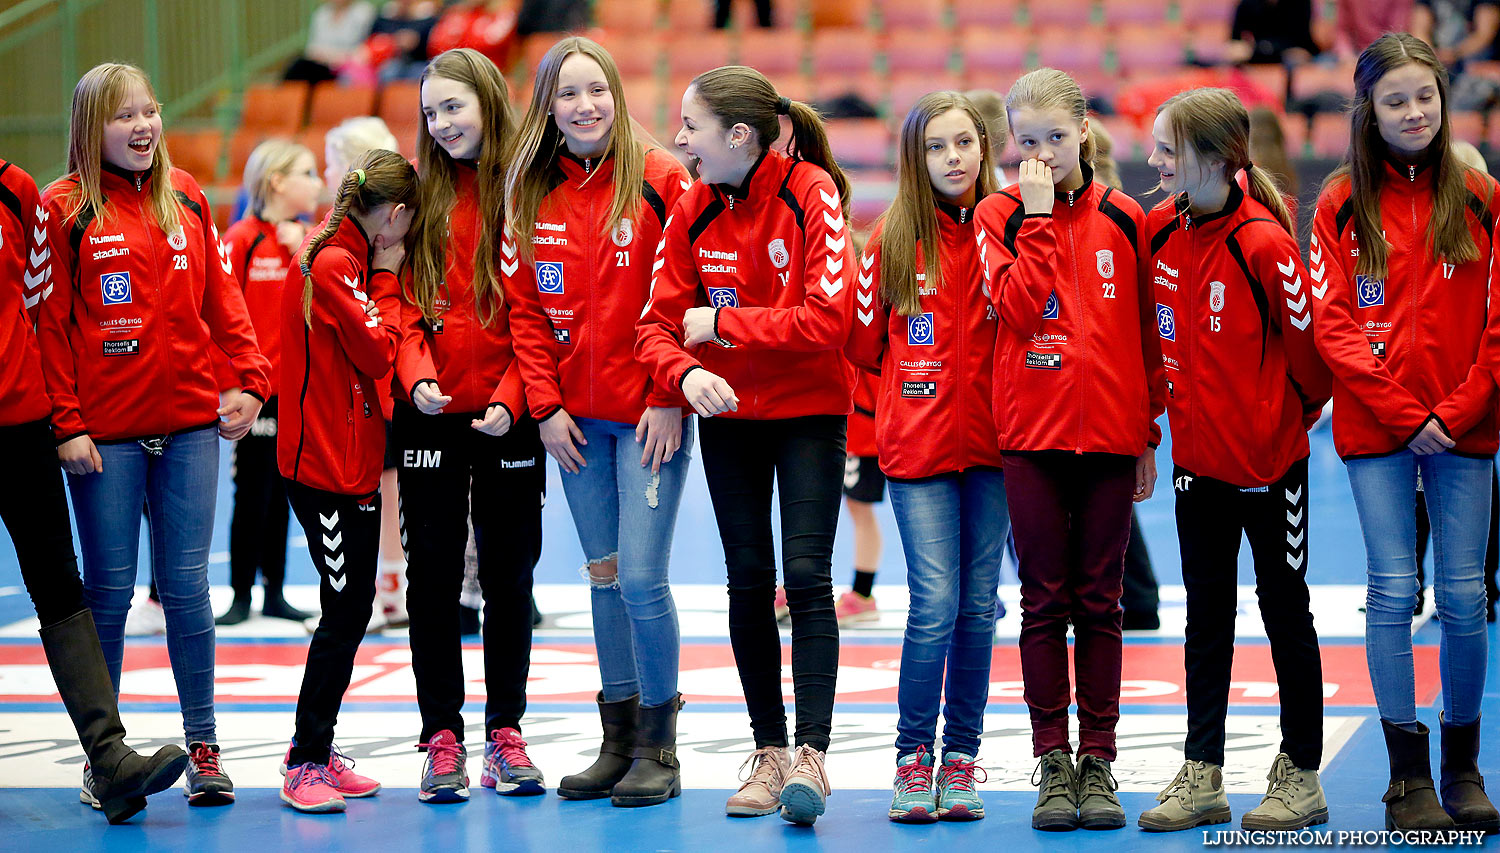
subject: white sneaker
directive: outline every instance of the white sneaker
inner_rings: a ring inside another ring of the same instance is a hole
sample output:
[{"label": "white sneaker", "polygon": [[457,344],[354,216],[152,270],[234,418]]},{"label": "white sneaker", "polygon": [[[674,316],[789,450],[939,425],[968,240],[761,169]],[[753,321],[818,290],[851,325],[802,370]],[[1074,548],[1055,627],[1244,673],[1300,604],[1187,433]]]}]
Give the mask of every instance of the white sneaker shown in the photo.
[{"label": "white sneaker", "polygon": [[377,599],[373,606],[371,616],[366,629],[366,633],[379,633],[389,625],[386,613],[379,600]]},{"label": "white sneaker", "polygon": [[165,634],[166,622],[164,611],[160,603],[147,598],[141,602],[133,605],[127,614],[124,635],[133,637]]},{"label": "white sneaker", "polygon": [[93,793],[93,777],[89,763],[85,761],[82,773],[82,784],[79,795],[80,803],[88,805],[97,810],[102,810],[102,806]]}]

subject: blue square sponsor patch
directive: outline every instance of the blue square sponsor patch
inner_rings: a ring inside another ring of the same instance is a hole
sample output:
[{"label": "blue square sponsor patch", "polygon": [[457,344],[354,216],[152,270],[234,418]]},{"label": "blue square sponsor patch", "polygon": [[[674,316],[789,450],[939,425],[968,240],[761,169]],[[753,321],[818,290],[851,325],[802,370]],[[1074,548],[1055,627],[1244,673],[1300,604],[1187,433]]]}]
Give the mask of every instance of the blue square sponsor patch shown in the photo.
[{"label": "blue square sponsor patch", "polygon": [[1172,307],[1158,303],[1156,307],[1158,331],[1161,338],[1172,341],[1176,339],[1175,315]]},{"label": "blue square sponsor patch", "polygon": [[908,317],[908,346],[934,346],[934,330],[933,315],[930,311],[919,315]]},{"label": "blue square sponsor patch", "polygon": [[1042,320],[1049,320],[1058,319],[1059,315],[1059,301],[1055,291],[1050,293],[1042,315]]},{"label": "blue square sponsor patch", "polygon": [[1374,279],[1366,275],[1355,275],[1355,286],[1357,301],[1357,307],[1364,308],[1380,306],[1384,305],[1385,290],[1383,279]]},{"label": "blue square sponsor patch", "polygon": [[131,277],[129,272],[114,272],[100,275],[102,303],[106,305],[126,304],[132,302],[132,296]]},{"label": "blue square sponsor patch", "polygon": [[571,344],[571,337],[570,330],[565,328],[554,328],[553,332],[556,343],[561,344]]},{"label": "blue square sponsor patch", "polygon": [[536,267],[538,292],[548,294],[564,294],[564,283],[563,264],[559,262],[537,262]]},{"label": "blue square sponsor patch", "polygon": [[708,287],[708,293],[711,306],[717,308],[738,308],[738,304],[736,287]]}]

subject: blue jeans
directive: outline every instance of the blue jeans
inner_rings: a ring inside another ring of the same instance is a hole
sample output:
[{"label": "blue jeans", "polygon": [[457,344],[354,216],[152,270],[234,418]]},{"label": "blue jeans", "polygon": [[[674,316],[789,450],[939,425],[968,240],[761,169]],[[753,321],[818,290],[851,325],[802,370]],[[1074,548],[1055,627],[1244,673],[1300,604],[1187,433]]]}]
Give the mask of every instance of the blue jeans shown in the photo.
[{"label": "blue jeans", "polygon": [[1432,532],[1435,561],[1433,587],[1441,633],[1440,660],[1445,718],[1450,724],[1467,725],[1478,719],[1486,676],[1487,644],[1483,571],[1489,525],[1491,461],[1443,453],[1420,457],[1407,450],[1390,456],[1349,460],[1347,467],[1367,552],[1368,579],[1366,640],[1368,664],[1381,718],[1404,727],[1416,723],[1411,624],[1417,594],[1415,510],[1417,475],[1420,470]]},{"label": "blue jeans", "polygon": [[1000,471],[976,470],[915,481],[889,480],[891,500],[906,557],[910,604],[902,650],[898,694],[897,757],[934,744],[940,698],[945,696],[944,751],[977,756],[989,688],[998,580],[1009,529],[1004,477]]},{"label": "blue jeans", "polygon": [[219,441],[216,429],[210,428],[175,434],[159,456],[150,454],[137,441],[97,445],[104,471],[85,475],[67,475],[81,546],[85,599],[93,613],[106,663],[118,694],[123,656],[125,623],[136,581],[142,510],[144,505],[150,536],[153,574],[166,618],[167,647],[179,695],[187,741],[215,742],[214,689],[215,636],[207,573],[217,490]]},{"label": "blue jeans", "polygon": [[635,425],[585,418],[573,419],[589,443],[579,448],[587,464],[576,474],[561,472],[563,486],[585,556],[591,564],[617,557],[616,579],[601,583],[591,580],[592,621],[605,702],[616,702],[640,693],[642,706],[655,707],[671,701],[677,694],[680,643],[677,613],[668,580],[668,564],[678,509],[690,461],[695,421],[690,417],[683,420],[681,449],[656,474],[640,464],[642,446],[635,441]]}]

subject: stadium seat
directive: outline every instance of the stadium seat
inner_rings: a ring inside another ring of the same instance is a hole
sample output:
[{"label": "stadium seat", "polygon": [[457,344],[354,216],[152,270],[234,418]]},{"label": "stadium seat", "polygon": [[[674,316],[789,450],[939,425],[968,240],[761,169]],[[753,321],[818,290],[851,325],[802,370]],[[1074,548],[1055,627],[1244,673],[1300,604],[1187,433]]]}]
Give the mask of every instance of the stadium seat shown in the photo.
[{"label": "stadium seat", "polygon": [[814,32],[811,45],[812,73],[819,78],[825,74],[838,74],[845,75],[874,72],[877,47],[875,34],[862,30],[823,30]]},{"label": "stadium seat", "polygon": [[[398,139],[413,138],[424,124],[420,109],[420,89],[418,81],[395,81],[385,85],[381,92],[378,115],[387,125]],[[522,104],[530,97],[530,84],[518,87]],[[512,91],[513,97],[519,93]]]},{"label": "stadium seat", "polygon": [[680,125],[680,91],[669,99],[661,83],[654,77],[621,79],[631,117],[649,129],[655,129],[664,125]]},{"label": "stadium seat", "polygon": [[1185,33],[1175,25],[1161,22],[1154,24],[1127,24],[1111,29],[1113,33],[1113,43],[1119,71],[1123,74],[1145,71],[1164,70],[1181,66],[1185,61],[1188,42]]},{"label": "stadium seat", "polygon": [[1228,38],[1228,28],[1221,23],[1199,24],[1190,30],[1187,39],[1189,51],[1193,60],[1199,64],[1210,65],[1223,64],[1229,61],[1228,49],[1230,42]]},{"label": "stadium seat", "polygon": [[174,166],[187,171],[202,185],[208,185],[216,182],[221,150],[223,145],[223,133],[215,128],[189,129],[173,128],[165,137],[168,152]]},{"label": "stadium seat", "polygon": [[674,32],[668,33],[664,47],[669,76],[676,78],[693,76],[718,67],[732,63],[732,45],[728,33],[721,31],[693,32]]},{"label": "stadium seat", "polygon": [[1350,141],[1350,124],[1348,115],[1343,113],[1317,113],[1313,118],[1309,137],[1312,155],[1316,157],[1333,158],[1342,158],[1347,151]]},{"label": "stadium seat", "polygon": [[891,156],[892,140],[890,130],[882,119],[834,119],[827,122],[827,131],[834,156],[841,166],[878,168],[887,167],[892,163]]},{"label": "stadium seat", "polygon": [[931,29],[944,25],[944,0],[879,0],[879,6],[883,27],[888,30],[895,28],[920,29]]},{"label": "stadium seat", "polygon": [[901,29],[887,31],[885,43],[885,52],[888,71],[892,74],[923,72],[941,73],[950,70],[954,45],[952,32],[946,29],[921,29],[913,30]]},{"label": "stadium seat", "polygon": [[1093,23],[1092,0],[1041,0],[1028,5],[1030,24],[1033,28],[1039,30],[1052,27],[1078,29],[1089,26]]},{"label": "stadium seat", "polygon": [[[991,77],[1014,79],[1025,66],[1031,46],[1031,35],[1028,31],[1014,27],[994,28],[974,27],[960,30],[959,41],[961,65],[972,82]],[[994,88],[1005,88],[996,83],[976,83]]]},{"label": "stadium seat", "polygon": [[990,27],[998,27],[1011,26],[1017,23],[1021,4],[1020,0],[953,0],[952,6],[955,25],[961,29],[975,26]]},{"label": "stadium seat", "polygon": [[869,25],[872,5],[871,0],[809,0],[809,16],[811,25],[815,31],[827,28],[864,28]]},{"label": "stadium seat", "polygon": [[253,129],[264,134],[291,133],[301,126],[306,112],[309,86],[303,82],[249,85],[245,90],[239,126],[243,129]]},{"label": "stadium seat", "polygon": [[1286,150],[1289,158],[1296,159],[1308,156],[1309,128],[1306,116],[1301,114],[1287,114],[1280,117]]},{"label": "stadium seat", "polygon": [[713,4],[704,0],[666,0],[666,23],[669,30],[675,33],[700,33],[712,29],[714,9]]},{"label": "stadium seat", "polygon": [[890,113],[893,123],[899,125],[913,104],[922,96],[930,92],[942,90],[961,90],[964,82],[956,74],[927,72],[892,76],[890,83],[889,97]]},{"label": "stadium seat", "polygon": [[757,69],[768,76],[783,75],[801,72],[807,51],[807,45],[802,33],[792,31],[754,29],[740,34],[738,56],[741,63]]},{"label": "stadium seat", "polygon": [[[1297,67],[1292,73],[1289,94],[1294,102],[1298,102],[1330,96],[1352,99],[1354,94],[1353,71],[1353,64],[1331,66],[1313,63]],[[1337,101],[1329,101],[1327,105],[1331,108]]]},{"label": "stadium seat", "polygon": [[658,33],[643,33],[626,36],[604,33],[601,44],[609,50],[622,76],[635,77],[656,75],[660,69],[660,61],[665,49],[663,36]]},{"label": "stadium seat", "polygon": [[1104,66],[1109,33],[1101,28],[1083,27],[1054,27],[1038,31],[1035,42],[1039,64],[1073,73]]},{"label": "stadium seat", "polygon": [[1485,117],[1483,113],[1468,111],[1453,111],[1449,115],[1451,138],[1455,140],[1461,140],[1477,146],[1484,140]]},{"label": "stadium seat", "polygon": [[[279,134],[266,132],[256,128],[242,127],[230,138],[228,172],[224,177],[227,182],[237,184],[241,181],[245,164],[254,148],[266,139],[279,137],[286,138],[294,138],[294,133]],[[322,147],[321,144],[315,149],[321,162]]]},{"label": "stadium seat", "polygon": [[656,28],[660,18],[661,6],[660,0],[610,0],[593,4],[595,21],[598,26],[611,33],[634,34],[649,32]]},{"label": "stadium seat", "polygon": [[1236,0],[1177,0],[1181,23],[1189,27],[1212,24],[1219,26],[1227,38],[1232,21]]},{"label": "stadium seat", "polygon": [[833,99],[852,95],[858,97],[873,108],[879,109],[887,98],[888,86],[885,80],[872,72],[860,74],[816,74],[811,77],[813,98],[820,103],[825,103]]},{"label": "stadium seat", "polygon": [[1139,0],[1102,0],[1103,23],[1112,27],[1128,24],[1164,24],[1167,20],[1167,8],[1165,3],[1143,2]]},{"label": "stadium seat", "polygon": [[323,83],[313,87],[308,113],[308,125],[313,126],[331,127],[349,117],[375,114],[376,92],[375,88],[343,86],[332,83]]}]

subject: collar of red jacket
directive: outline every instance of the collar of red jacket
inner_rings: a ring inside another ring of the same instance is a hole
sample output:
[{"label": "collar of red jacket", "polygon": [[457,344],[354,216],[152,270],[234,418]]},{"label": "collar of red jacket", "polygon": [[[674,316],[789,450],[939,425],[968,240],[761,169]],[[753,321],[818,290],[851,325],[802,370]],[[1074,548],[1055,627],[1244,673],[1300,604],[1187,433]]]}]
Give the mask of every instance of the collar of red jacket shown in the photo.
[{"label": "collar of red jacket", "polygon": [[776,170],[762,168],[768,158],[775,160],[785,159],[786,155],[767,147],[752,165],[743,182],[738,187],[725,184],[714,184],[710,187],[717,195],[743,201],[762,193],[773,194],[778,188],[777,177],[772,173]]},{"label": "collar of red jacket", "polygon": [[[956,225],[965,225],[972,224],[974,216],[974,211],[984,196],[983,192],[976,188],[976,195],[973,205],[966,207],[950,203],[941,199],[937,199],[936,206],[939,212],[946,215],[947,219]],[[945,225],[942,216],[939,220],[940,225]]]},{"label": "collar of red jacket", "polygon": [[602,157],[580,158],[573,155],[565,146],[559,149],[558,166],[568,181],[581,184],[591,179],[607,180],[614,167],[614,158],[606,154]]},{"label": "collar of red jacket", "polygon": [[[356,219],[351,210],[342,220],[332,236],[324,243],[322,247],[337,246],[349,252],[356,258],[367,264],[372,254],[371,241],[363,228]],[[331,211],[328,217],[319,225],[318,232],[325,228],[332,215]]]},{"label": "collar of red jacket", "polygon": [[1398,192],[1415,188],[1428,189],[1435,173],[1432,168],[1436,159],[1433,152],[1436,146],[1432,144],[1419,158],[1409,161],[1404,161],[1387,152],[1384,162],[1386,175],[1386,184]]},{"label": "collar of red jacket", "polygon": [[1175,198],[1175,204],[1178,216],[1184,228],[1191,227],[1199,229],[1211,228],[1224,224],[1240,209],[1244,202],[1245,194],[1240,188],[1237,181],[1230,181],[1229,192],[1224,205],[1220,210],[1211,213],[1198,215],[1192,215],[1186,193],[1181,193]]},{"label": "collar of red jacket", "polygon": [[112,189],[123,190],[143,191],[149,189],[151,182],[151,174],[150,170],[137,172],[132,170],[122,169],[108,162],[101,162],[101,189],[107,191]]},{"label": "collar of red jacket", "polygon": [[[1080,166],[1083,176],[1083,182],[1079,187],[1072,191],[1075,200],[1083,198],[1089,191],[1093,185],[1094,170],[1088,162],[1080,160]],[[1067,204],[1070,191],[1057,189],[1055,193],[1055,200]]]}]

